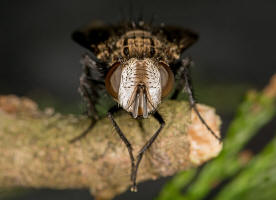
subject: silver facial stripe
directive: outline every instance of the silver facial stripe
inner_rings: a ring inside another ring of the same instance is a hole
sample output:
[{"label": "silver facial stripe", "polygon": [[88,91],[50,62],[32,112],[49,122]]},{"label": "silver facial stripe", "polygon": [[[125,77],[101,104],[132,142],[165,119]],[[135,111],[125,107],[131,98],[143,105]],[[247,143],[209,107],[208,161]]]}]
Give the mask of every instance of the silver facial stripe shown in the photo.
[{"label": "silver facial stripe", "polygon": [[157,66],[156,66],[155,62],[149,59],[140,60],[133,58],[126,63],[122,70],[119,90],[118,97],[119,104],[127,111],[132,113],[132,114],[135,119],[138,115],[142,115],[145,118],[147,118],[149,113],[155,109],[161,101],[161,76]]}]

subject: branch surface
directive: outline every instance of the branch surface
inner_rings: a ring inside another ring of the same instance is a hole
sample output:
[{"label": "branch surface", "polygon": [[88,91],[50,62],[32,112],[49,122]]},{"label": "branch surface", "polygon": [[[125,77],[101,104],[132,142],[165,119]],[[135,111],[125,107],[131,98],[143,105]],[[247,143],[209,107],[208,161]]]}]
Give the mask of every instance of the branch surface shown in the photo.
[{"label": "branch surface", "polygon": [[[68,141],[76,136],[89,126],[89,121],[86,117],[69,115],[65,116],[55,112],[50,108],[43,111],[39,110],[36,103],[26,98],[21,98],[11,95],[9,96],[0,96],[0,187],[5,188],[17,187],[52,188],[56,189],[75,188],[89,188],[92,194],[98,199],[110,199],[126,190],[130,185],[130,161],[127,149],[114,130],[109,119],[105,118],[97,122],[92,131],[83,139],[71,145]],[[165,120],[166,125],[157,140],[146,154],[141,163],[138,173],[138,182],[172,175],[180,171],[195,167],[218,155],[222,146],[208,131],[189,107],[186,101],[165,101],[159,109]],[[135,120],[127,113],[121,112],[114,118],[133,145],[135,156],[144,144],[159,127],[158,123],[151,117],[145,120]],[[199,111],[208,124],[218,136],[221,122],[214,109],[204,105],[198,105]]]}]

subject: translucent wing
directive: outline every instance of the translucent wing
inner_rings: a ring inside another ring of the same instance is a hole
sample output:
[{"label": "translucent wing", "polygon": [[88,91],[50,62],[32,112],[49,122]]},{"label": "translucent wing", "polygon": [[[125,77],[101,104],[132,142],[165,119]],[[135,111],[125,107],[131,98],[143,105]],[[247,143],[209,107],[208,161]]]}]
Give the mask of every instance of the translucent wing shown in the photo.
[{"label": "translucent wing", "polygon": [[181,54],[189,47],[195,43],[198,39],[199,38],[198,34],[190,30],[179,27],[173,26],[163,26],[165,27],[161,27],[162,32],[169,42],[172,42],[178,45],[180,50]]},{"label": "translucent wing", "polygon": [[82,46],[90,50],[95,54],[97,54],[97,51],[96,46],[100,43],[106,41],[113,33],[114,35],[114,30],[112,26],[108,26],[100,22],[94,21],[88,25],[73,32],[72,36],[73,40],[80,44]]}]

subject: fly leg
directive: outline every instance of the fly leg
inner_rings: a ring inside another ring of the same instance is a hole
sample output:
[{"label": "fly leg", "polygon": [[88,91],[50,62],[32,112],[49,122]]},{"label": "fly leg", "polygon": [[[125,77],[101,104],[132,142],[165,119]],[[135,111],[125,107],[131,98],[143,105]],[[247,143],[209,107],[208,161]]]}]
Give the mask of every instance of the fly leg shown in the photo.
[{"label": "fly leg", "polygon": [[184,72],[186,69],[187,68],[189,69],[193,62],[191,58],[189,57],[186,58],[181,60],[181,62],[176,63],[174,67],[173,66],[173,71],[175,75],[176,82],[176,86],[174,91],[171,97],[171,99],[177,99],[179,94],[183,91],[185,91],[186,87],[185,82],[185,78],[183,76]]},{"label": "fly leg", "polygon": [[83,65],[83,72],[80,78],[80,82],[79,91],[82,97],[86,103],[87,113],[88,117],[92,120],[88,128],[79,135],[68,142],[73,143],[82,138],[86,136],[93,127],[99,118],[98,114],[95,108],[95,104],[96,104],[99,97],[98,93],[99,93],[100,90],[104,89],[104,82],[102,81],[104,76],[102,68],[103,67],[99,65],[93,60],[92,60],[88,54],[85,54],[81,60],[81,62]]},{"label": "fly leg", "polygon": [[135,160],[133,154],[133,149],[130,143],[119,127],[115,120],[113,116],[113,114],[121,109],[117,106],[115,104],[108,112],[108,116],[110,119],[117,133],[122,140],[125,144],[128,150],[131,162],[131,182],[132,180],[132,175],[134,172],[135,164]]},{"label": "fly leg", "polygon": [[79,91],[81,95],[86,103],[87,111],[87,115],[91,120],[90,125],[79,135],[69,141],[71,143],[73,143],[79,140],[87,135],[93,127],[98,119],[99,118],[95,108],[95,102],[97,97],[94,91],[90,89],[93,87],[91,87],[91,83],[88,82],[85,74],[83,74],[80,79],[80,82]]},{"label": "fly leg", "polygon": [[153,143],[165,125],[165,122],[162,117],[158,112],[155,112],[153,115],[155,119],[159,122],[160,126],[156,132],[154,134],[146,143],[140,150],[137,156],[136,164],[134,170],[132,171],[131,178],[133,184],[131,188],[131,191],[137,192],[137,188],[136,179],[139,166],[139,165],[146,150],[150,148],[150,147]]},{"label": "fly leg", "polygon": [[192,109],[193,109],[200,120],[209,131],[217,140],[221,141],[221,138],[214,133],[214,132],[205,121],[201,115],[197,108],[197,103],[195,98],[194,95],[191,78],[190,73],[190,66],[192,62],[191,58],[181,59],[181,65],[178,70],[176,75],[178,76],[179,80],[178,84],[174,93],[172,96],[172,98],[177,98],[178,94],[182,91],[185,90],[183,91],[187,92],[189,98],[189,102]]}]

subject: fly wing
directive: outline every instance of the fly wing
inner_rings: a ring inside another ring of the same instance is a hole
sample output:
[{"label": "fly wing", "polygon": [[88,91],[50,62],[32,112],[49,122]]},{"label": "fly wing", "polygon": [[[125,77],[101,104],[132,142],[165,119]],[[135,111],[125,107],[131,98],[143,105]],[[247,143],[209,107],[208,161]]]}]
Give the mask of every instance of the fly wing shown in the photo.
[{"label": "fly wing", "polygon": [[94,21],[88,25],[73,32],[72,37],[73,40],[78,43],[82,46],[88,49],[94,53],[94,55],[97,55],[98,52],[97,47],[98,44],[103,42],[105,41],[114,34],[114,30],[113,26],[103,24],[103,23],[96,21]]},{"label": "fly wing", "polygon": [[179,27],[173,26],[165,26],[161,28],[163,33],[166,37],[168,41],[174,43],[178,45],[180,50],[181,54],[189,47],[195,43],[198,39],[199,38],[198,34],[190,30]]}]

